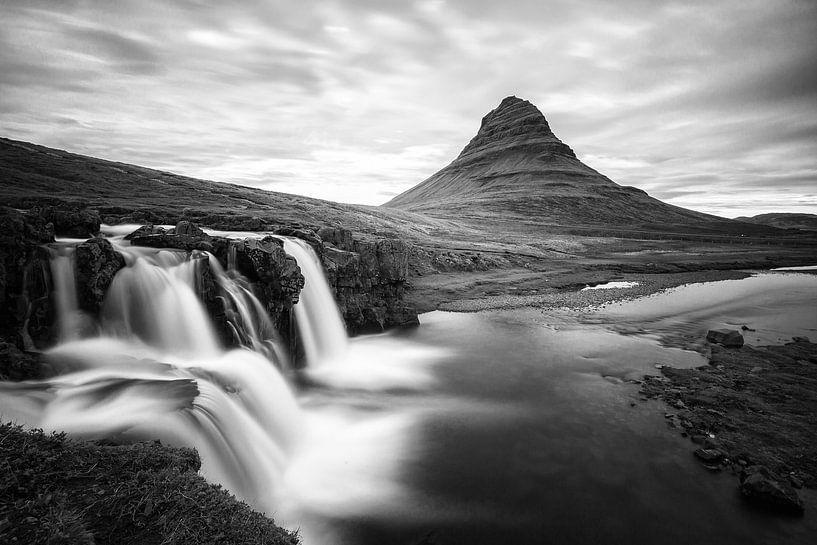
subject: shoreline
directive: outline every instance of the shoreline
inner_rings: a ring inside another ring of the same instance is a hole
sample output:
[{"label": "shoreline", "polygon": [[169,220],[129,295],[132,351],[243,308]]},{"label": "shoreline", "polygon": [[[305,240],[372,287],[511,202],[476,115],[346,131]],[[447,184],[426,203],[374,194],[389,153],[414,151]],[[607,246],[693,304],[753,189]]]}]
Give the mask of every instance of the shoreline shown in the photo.
[{"label": "shoreline", "polygon": [[750,277],[758,271],[740,270],[708,270],[678,273],[630,274],[617,275],[606,280],[592,283],[596,285],[614,281],[638,282],[636,286],[625,288],[596,289],[583,291],[553,288],[546,288],[542,293],[522,295],[510,294],[495,295],[474,299],[467,299],[440,303],[436,310],[455,312],[476,312],[492,310],[505,310],[517,308],[532,307],[547,309],[561,309],[580,310],[616,302],[630,300],[650,295],[683,285],[728,280],[737,280]]}]

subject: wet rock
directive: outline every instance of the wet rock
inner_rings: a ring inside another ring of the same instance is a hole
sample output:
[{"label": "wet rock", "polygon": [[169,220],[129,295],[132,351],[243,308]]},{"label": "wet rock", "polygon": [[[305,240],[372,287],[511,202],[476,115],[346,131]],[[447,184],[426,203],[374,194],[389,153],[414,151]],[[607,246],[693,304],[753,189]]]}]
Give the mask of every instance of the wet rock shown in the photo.
[{"label": "wet rock", "polygon": [[214,238],[207,234],[194,224],[183,219],[173,228],[166,231],[155,232],[148,234],[137,234],[138,230],[131,234],[131,243],[136,246],[144,246],[156,248],[178,249],[190,251],[196,250],[215,252]]},{"label": "wet rock", "polygon": [[78,301],[80,308],[94,314],[99,312],[105,295],[116,273],[125,266],[125,261],[122,255],[115,251],[110,242],[103,238],[96,238],[85,241],[76,247],[76,274]]},{"label": "wet rock", "polygon": [[708,342],[721,345],[728,348],[739,348],[743,346],[744,342],[743,336],[737,330],[719,329],[712,330],[709,330],[706,338]]},{"label": "wet rock", "polygon": [[146,236],[166,233],[166,229],[152,224],[147,224],[140,227],[134,231],[124,237],[125,240],[131,240],[135,238]]},{"label": "wet rock", "polygon": [[809,343],[810,341],[808,337],[802,336],[794,336],[793,338],[792,336],[792,341],[798,343]]},{"label": "wet rock", "polygon": [[694,451],[695,457],[706,464],[716,464],[721,462],[724,457],[724,453],[719,450],[715,448],[699,448]]},{"label": "wet rock", "polygon": [[253,284],[256,294],[262,302],[276,327],[285,337],[289,337],[289,312],[299,299],[300,292],[304,285],[304,279],[296,260],[284,252],[282,240],[269,236],[262,239],[247,239],[231,243],[235,256],[235,268]]},{"label": "wet rock", "polygon": [[803,502],[791,485],[764,466],[752,466],[742,470],[740,478],[740,492],[747,501],[757,506],[776,512],[802,516],[804,512]]},{"label": "wet rock", "polygon": [[27,349],[41,348],[49,344],[53,336],[54,310],[50,300],[50,281],[49,252],[42,245],[54,241],[54,225],[46,221],[38,211],[25,212],[0,206],[0,337],[16,340]]}]

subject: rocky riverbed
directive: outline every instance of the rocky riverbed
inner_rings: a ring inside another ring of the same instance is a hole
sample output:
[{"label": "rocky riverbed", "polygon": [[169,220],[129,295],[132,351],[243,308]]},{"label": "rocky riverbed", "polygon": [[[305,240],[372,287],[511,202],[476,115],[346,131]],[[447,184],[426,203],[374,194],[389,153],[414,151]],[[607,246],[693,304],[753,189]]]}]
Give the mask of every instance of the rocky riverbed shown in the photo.
[{"label": "rocky riverbed", "polygon": [[817,488],[817,412],[817,344],[799,337],[781,346],[770,346],[730,348],[713,345],[709,365],[691,369],[679,369],[659,365],[661,376],[645,376],[641,389],[643,397],[662,399],[667,405],[666,422],[691,440],[690,448],[701,462],[711,471],[728,471],[739,477],[741,494],[750,502],[770,510],[795,515],[803,515],[803,504],[796,491],[802,487]]}]

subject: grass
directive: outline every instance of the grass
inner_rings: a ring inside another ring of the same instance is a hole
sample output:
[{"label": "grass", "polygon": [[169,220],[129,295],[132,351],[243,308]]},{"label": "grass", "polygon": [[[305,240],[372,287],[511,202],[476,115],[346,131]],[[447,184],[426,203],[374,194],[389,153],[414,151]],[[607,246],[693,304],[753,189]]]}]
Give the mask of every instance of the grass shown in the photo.
[{"label": "grass", "polygon": [[71,440],[63,434],[48,435],[39,430],[28,431],[12,424],[0,424],[0,543],[27,545],[78,544],[167,545],[198,544],[298,544],[297,535],[276,526],[272,520],[253,510],[218,486],[207,483],[197,472],[201,463],[195,450],[166,447],[154,442],[119,445]]}]

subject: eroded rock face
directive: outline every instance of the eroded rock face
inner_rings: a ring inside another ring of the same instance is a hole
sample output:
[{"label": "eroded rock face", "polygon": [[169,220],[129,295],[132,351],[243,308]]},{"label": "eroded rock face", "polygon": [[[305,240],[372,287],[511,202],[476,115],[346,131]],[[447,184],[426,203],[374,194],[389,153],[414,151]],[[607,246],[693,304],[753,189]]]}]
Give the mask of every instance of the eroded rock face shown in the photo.
[{"label": "eroded rock face", "polygon": [[298,302],[300,292],[304,284],[304,279],[296,260],[284,251],[282,241],[270,236],[262,239],[245,239],[235,245],[236,259],[236,268],[251,281],[259,283],[267,296],[268,311],[279,311]]},{"label": "eroded rock face", "polygon": [[104,297],[116,273],[125,266],[125,261],[122,255],[115,251],[110,242],[103,238],[93,238],[78,245],[76,249],[76,279],[78,302],[81,309],[96,315],[101,308]]},{"label": "eroded rock face", "polygon": [[350,333],[379,332],[394,326],[416,325],[418,321],[416,310],[404,302],[408,269],[409,246],[404,242],[396,239],[382,239],[371,241],[351,241],[351,233],[336,229],[331,231],[320,231],[351,250],[341,249],[325,243],[322,260],[329,284],[333,288],[339,308]]},{"label": "eroded rock face", "polygon": [[54,311],[50,298],[50,282],[49,253],[42,245],[54,241],[54,227],[37,212],[24,212],[2,207],[0,211],[0,336],[12,341],[21,348],[30,349],[41,348],[49,343],[53,334],[52,327]]}]

